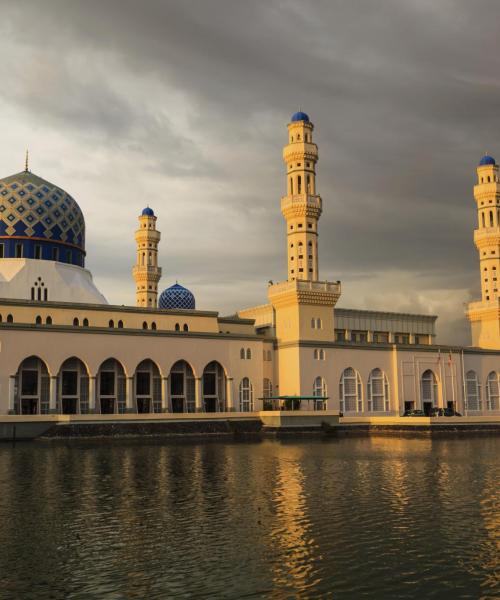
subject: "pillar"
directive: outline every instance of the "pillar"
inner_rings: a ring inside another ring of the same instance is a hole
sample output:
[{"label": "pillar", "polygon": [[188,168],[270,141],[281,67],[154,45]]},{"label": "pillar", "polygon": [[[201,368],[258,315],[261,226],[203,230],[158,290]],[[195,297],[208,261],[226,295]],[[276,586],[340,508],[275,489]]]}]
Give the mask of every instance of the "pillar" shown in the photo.
[{"label": "pillar", "polygon": [[88,410],[89,414],[96,414],[96,376],[89,376],[89,387],[88,391],[89,399],[89,408]]},{"label": "pillar", "polygon": [[168,400],[168,387],[169,377],[161,377],[161,412],[166,413],[170,411]]},{"label": "pillar", "polygon": [[10,376],[9,379],[9,400],[8,413],[11,414],[15,414],[15,397],[16,377],[14,376]]},{"label": "pillar", "polygon": [[57,376],[50,376],[49,391],[49,414],[57,414],[58,410],[57,409],[57,383],[58,381]]},{"label": "pillar", "polygon": [[127,413],[134,413],[138,411],[135,405],[134,400],[133,377],[126,377],[125,397],[125,406],[126,404],[125,411]]},{"label": "pillar", "polygon": [[234,412],[235,410],[234,404],[233,389],[233,378],[227,376],[226,381],[226,408],[227,412]]},{"label": "pillar", "polygon": [[195,380],[195,412],[204,412],[204,410],[202,398],[202,380],[200,377],[196,377]]}]

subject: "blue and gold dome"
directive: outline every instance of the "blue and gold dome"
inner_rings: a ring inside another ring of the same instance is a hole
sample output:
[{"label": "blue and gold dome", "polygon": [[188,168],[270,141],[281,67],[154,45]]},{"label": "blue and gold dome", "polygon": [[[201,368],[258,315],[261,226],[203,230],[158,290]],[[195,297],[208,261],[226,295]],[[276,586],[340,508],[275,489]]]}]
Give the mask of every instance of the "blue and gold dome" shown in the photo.
[{"label": "blue and gold dome", "polygon": [[479,166],[491,165],[495,165],[496,163],[495,159],[491,156],[487,154],[485,154],[481,159],[479,163]]},{"label": "blue and gold dome", "polygon": [[75,200],[67,192],[27,170],[0,180],[0,248],[3,252],[3,258],[21,258],[51,260],[75,265],[83,267],[85,254],[85,224],[83,214]]},{"label": "blue and gold dome", "polygon": [[310,121],[309,117],[306,113],[302,111],[297,111],[299,112],[294,113],[291,118],[291,122],[303,121],[308,122]]},{"label": "blue and gold dome", "polygon": [[195,297],[190,291],[181,285],[177,283],[161,292],[158,302],[158,307],[161,309],[176,309],[195,310]]}]

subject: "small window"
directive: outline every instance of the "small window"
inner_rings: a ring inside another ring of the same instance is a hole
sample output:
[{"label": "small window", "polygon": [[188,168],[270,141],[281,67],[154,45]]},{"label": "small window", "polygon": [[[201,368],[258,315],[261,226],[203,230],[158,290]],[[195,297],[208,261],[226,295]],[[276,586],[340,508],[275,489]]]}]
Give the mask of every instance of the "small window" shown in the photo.
[{"label": "small window", "polygon": [[42,317],[38,315],[36,318],[35,323],[37,325],[41,325],[42,323]]},{"label": "small window", "polygon": [[152,322],[151,327],[152,330],[156,330],[157,328],[156,322]]},{"label": "small window", "polygon": [[246,358],[247,360],[251,359],[251,349],[249,348],[247,348],[246,353]]},{"label": "small window", "polygon": [[23,254],[23,248],[22,244],[16,244],[16,251],[15,249],[16,254],[16,258],[22,258]]},{"label": "small window", "polygon": [[113,320],[109,320],[109,328],[114,328],[114,322]]},{"label": "small window", "polygon": [[118,328],[123,328],[123,322],[124,321],[120,320],[118,322]]},{"label": "small window", "polygon": [[77,327],[78,325],[79,327],[79,320],[78,318],[74,318],[73,321],[73,326]]},{"label": "small window", "polygon": [[46,287],[43,291],[44,301],[47,301],[48,299],[48,290]]},{"label": "small window", "polygon": [[52,325],[52,320],[51,316],[47,316],[46,321],[46,325]]},{"label": "small window", "polygon": [[147,322],[143,322],[142,327],[143,330],[147,330],[148,328]]},{"label": "small window", "polygon": [[8,314],[7,319],[7,323],[13,323],[14,321],[13,316],[12,314]]},{"label": "small window", "polygon": [[4,244],[2,244],[4,243],[0,244],[0,258],[4,258]]},{"label": "small window", "polygon": [[241,348],[240,351],[240,359],[245,359],[245,352],[244,348]]},{"label": "small window", "polygon": [[175,331],[180,331],[180,325],[181,324],[177,323],[175,325]]},{"label": "small window", "polygon": [[54,261],[58,261],[59,256],[58,249],[59,248],[52,248],[52,260]]},{"label": "small window", "polygon": [[311,320],[311,328],[315,329],[316,327],[316,321],[313,317]]},{"label": "small window", "polygon": [[87,318],[84,318],[83,321],[83,325],[84,327],[88,327],[89,326],[89,322]]},{"label": "small window", "polygon": [[188,324],[185,323],[183,326],[183,330],[184,332],[188,332],[189,330]]}]

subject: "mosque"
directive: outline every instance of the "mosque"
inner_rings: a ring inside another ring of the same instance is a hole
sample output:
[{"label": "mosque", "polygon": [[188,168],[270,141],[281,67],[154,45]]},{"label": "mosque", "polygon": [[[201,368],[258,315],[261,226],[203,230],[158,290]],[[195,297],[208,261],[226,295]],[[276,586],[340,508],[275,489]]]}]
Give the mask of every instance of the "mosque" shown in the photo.
[{"label": "mosque", "polygon": [[396,416],[411,408],[430,412],[432,407],[450,407],[466,415],[500,415],[500,301],[498,291],[500,264],[500,188],[497,163],[491,156],[483,156],[477,169],[478,182],[474,189],[479,221],[473,237],[479,253],[482,299],[467,306],[472,332],[472,347],[436,345],[436,316],[335,308],[342,291],[340,281],[322,281],[319,272],[319,221],[324,206],[315,181],[318,149],[313,140],[314,126],[306,113],[298,112],[291,117],[283,156],[286,172],[286,193],[280,201],[287,232],[287,279],[267,286],[267,303],[223,317],[217,312],[197,309],[194,294],[178,283],[157,294],[162,273],[158,260],[160,237],[153,208],[145,207],[140,214],[135,239],[137,254],[132,272],[136,288],[136,306],[110,306],[85,267],[85,223],[82,211],[70,194],[28,170],[0,179],[0,415],[87,415],[177,413],[249,413],[282,407],[297,410],[338,411],[348,416]]}]

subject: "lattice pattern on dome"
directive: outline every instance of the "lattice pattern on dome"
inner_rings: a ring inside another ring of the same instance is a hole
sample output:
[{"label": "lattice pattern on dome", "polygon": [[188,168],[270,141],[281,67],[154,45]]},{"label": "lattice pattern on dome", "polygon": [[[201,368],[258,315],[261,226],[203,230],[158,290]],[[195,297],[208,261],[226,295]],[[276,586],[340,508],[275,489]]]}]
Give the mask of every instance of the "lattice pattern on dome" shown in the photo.
[{"label": "lattice pattern on dome", "polygon": [[175,284],[162,292],[159,298],[158,305],[160,309],[180,309],[195,310],[195,299],[193,294],[189,290],[178,284]]},{"label": "lattice pattern on dome", "polygon": [[29,172],[23,172],[0,180],[0,235],[11,236],[44,238],[53,242],[59,241],[75,245],[84,250],[85,244],[85,226],[83,214],[75,200],[63,190],[56,186]]}]

